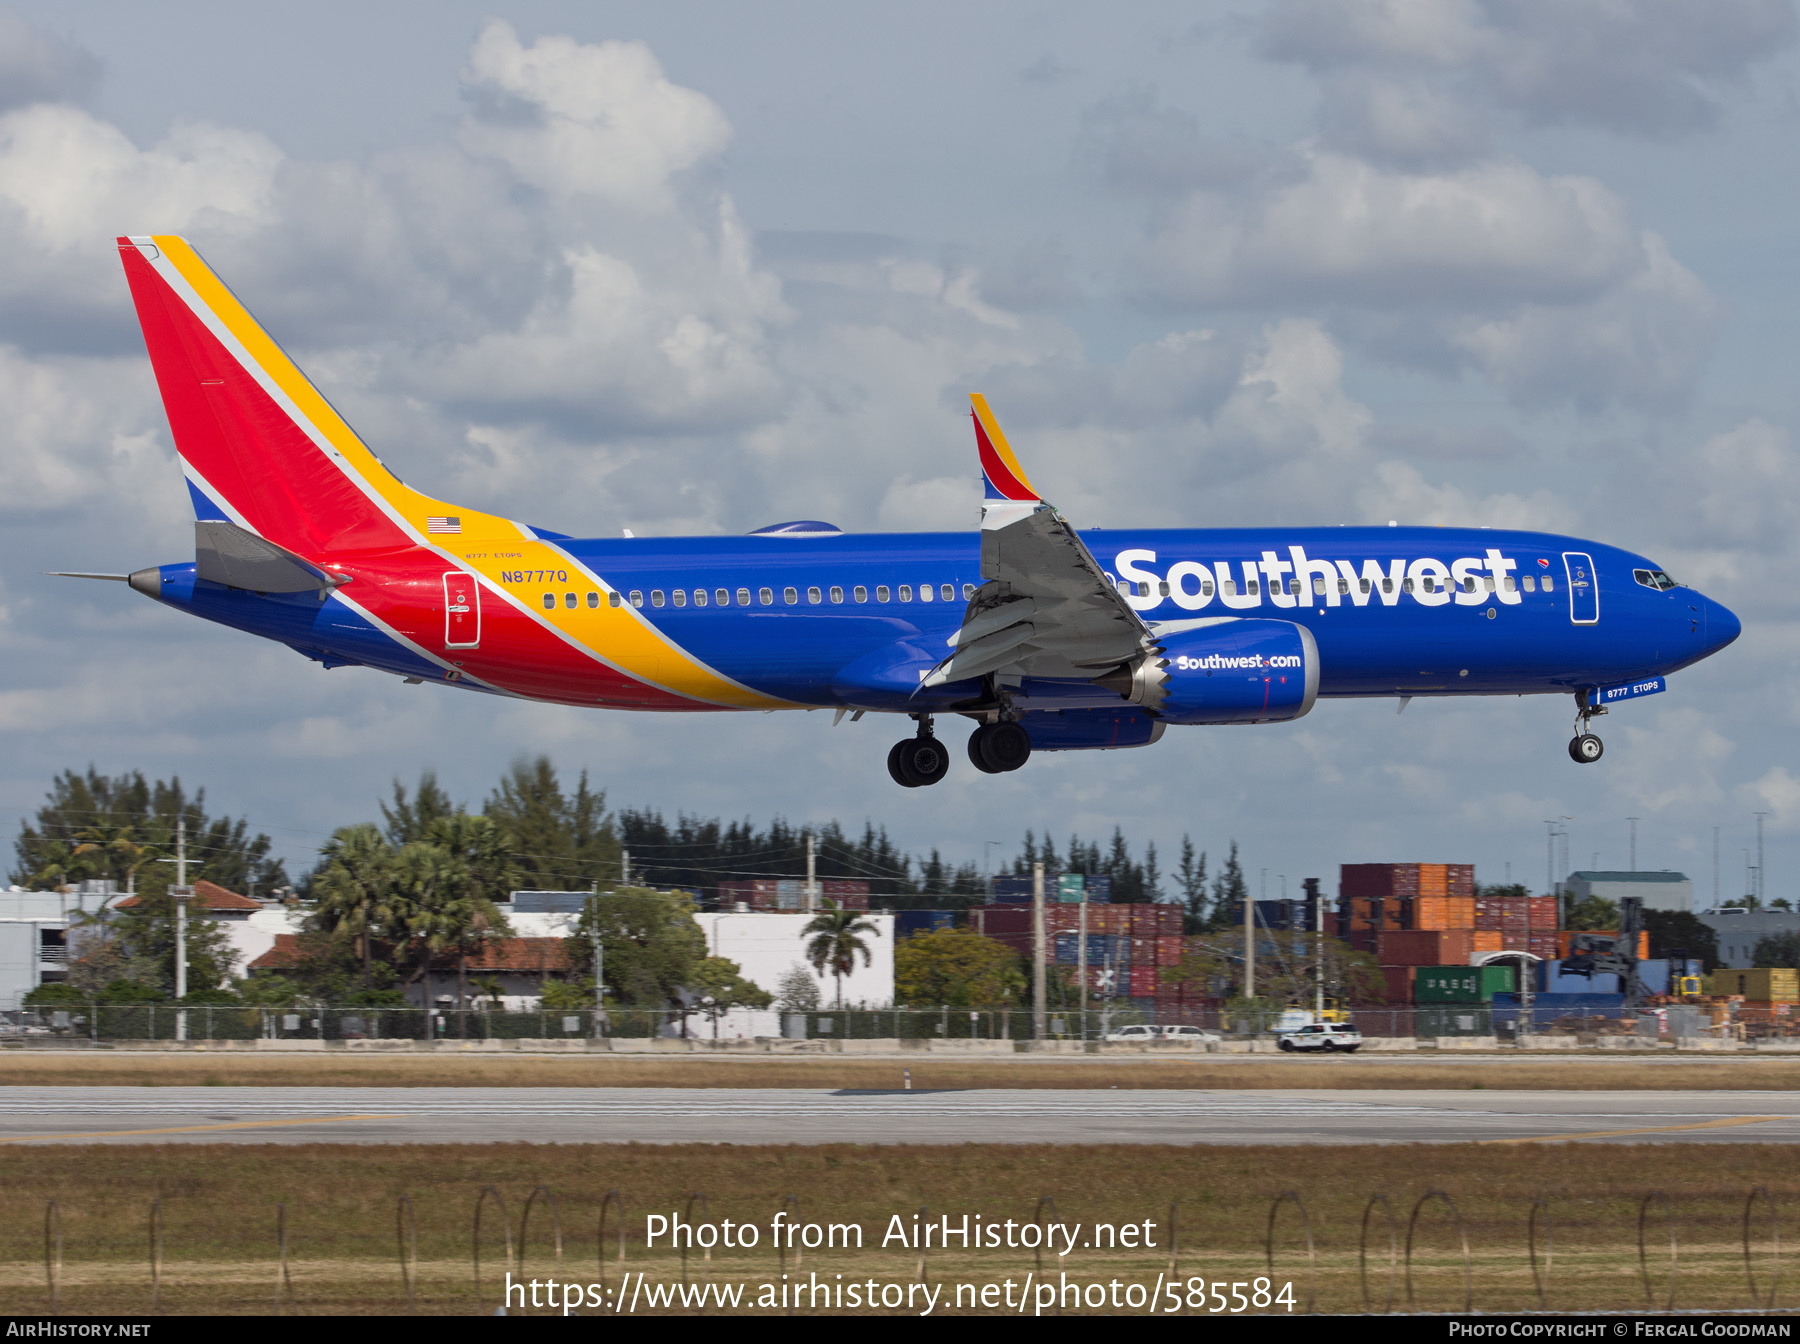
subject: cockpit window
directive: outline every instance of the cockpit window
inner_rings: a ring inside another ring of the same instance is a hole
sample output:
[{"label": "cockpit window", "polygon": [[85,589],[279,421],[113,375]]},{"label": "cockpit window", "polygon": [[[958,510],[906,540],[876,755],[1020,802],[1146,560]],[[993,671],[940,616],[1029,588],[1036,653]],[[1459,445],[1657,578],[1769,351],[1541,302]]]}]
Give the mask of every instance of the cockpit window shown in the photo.
[{"label": "cockpit window", "polygon": [[1636,582],[1640,585],[1660,591],[1664,591],[1678,586],[1674,580],[1664,572],[1660,570],[1635,569],[1632,574]]}]

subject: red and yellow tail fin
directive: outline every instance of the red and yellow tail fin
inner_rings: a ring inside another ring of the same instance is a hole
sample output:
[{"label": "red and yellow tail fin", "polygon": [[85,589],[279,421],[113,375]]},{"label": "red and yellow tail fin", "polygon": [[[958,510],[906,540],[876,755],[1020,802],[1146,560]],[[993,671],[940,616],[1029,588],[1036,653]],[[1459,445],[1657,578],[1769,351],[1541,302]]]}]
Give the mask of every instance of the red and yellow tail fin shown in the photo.
[{"label": "red and yellow tail fin", "polygon": [[533,531],[503,518],[446,504],[409,488],[389,471],[184,239],[174,235],[119,237],[120,254],[179,455],[199,517],[228,520],[303,555],[403,547],[445,534],[501,539],[531,538]]}]

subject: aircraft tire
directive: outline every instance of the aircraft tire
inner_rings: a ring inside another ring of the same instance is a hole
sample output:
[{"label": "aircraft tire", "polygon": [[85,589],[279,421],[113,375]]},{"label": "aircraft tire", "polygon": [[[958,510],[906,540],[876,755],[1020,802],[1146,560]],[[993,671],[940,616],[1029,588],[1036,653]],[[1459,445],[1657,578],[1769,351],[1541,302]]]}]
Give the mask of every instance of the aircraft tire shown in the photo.
[{"label": "aircraft tire", "polygon": [[990,763],[985,753],[984,746],[990,727],[985,724],[977,727],[968,740],[968,754],[972,764],[983,773],[994,774],[1002,772],[1002,767]]},{"label": "aircraft tire", "polygon": [[949,753],[941,742],[933,736],[921,736],[902,741],[896,746],[894,759],[899,768],[899,774],[905,776],[910,788],[938,783],[948,773]]},{"label": "aircraft tire", "polygon": [[1032,749],[1029,734],[1020,724],[1009,722],[1003,722],[984,727],[981,749],[994,772],[1009,772],[1021,768],[1029,759]]},{"label": "aircraft tire", "polygon": [[1596,735],[1589,733],[1583,733],[1572,739],[1569,745],[1569,753],[1572,760],[1582,764],[1592,764],[1601,759],[1604,749],[1601,739]]},{"label": "aircraft tire", "polygon": [[913,776],[910,772],[906,759],[906,751],[912,740],[907,739],[895,744],[889,751],[887,762],[889,772],[894,781],[904,787],[911,788],[918,787],[923,781]]}]

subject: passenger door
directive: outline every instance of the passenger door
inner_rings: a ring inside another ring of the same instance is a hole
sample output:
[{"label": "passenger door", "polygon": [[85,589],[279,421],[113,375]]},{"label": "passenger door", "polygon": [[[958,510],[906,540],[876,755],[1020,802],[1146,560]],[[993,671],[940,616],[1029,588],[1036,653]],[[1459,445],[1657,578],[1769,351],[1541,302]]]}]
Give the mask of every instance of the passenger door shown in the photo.
[{"label": "passenger door", "polygon": [[480,588],[473,576],[461,571],[450,571],[443,575],[444,599],[446,618],[445,644],[447,648],[464,649],[478,647],[480,638]]},{"label": "passenger door", "polygon": [[1588,553],[1564,552],[1563,556],[1569,592],[1570,613],[1572,624],[1597,624],[1599,613],[1599,603],[1597,581],[1592,560]]}]

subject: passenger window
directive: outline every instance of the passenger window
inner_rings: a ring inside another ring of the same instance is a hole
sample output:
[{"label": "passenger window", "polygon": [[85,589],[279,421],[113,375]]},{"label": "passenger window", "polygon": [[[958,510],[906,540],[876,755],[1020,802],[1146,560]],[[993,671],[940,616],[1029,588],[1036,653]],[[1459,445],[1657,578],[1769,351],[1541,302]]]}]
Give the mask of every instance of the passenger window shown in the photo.
[{"label": "passenger window", "polygon": [[1247,586],[1247,595],[1260,596],[1260,580],[1249,580]]},{"label": "passenger window", "polygon": [[1203,580],[1201,584],[1201,591],[1203,596],[1209,598],[1214,597],[1215,590],[1214,583],[1210,580]]},{"label": "passenger window", "polygon": [[[1382,582],[1382,590],[1384,594],[1392,594],[1394,590],[1393,580],[1390,578],[1384,578]],[[1367,588],[1368,580],[1364,580],[1364,591],[1367,592]]]},{"label": "passenger window", "polygon": [[586,594],[586,604],[590,609],[599,607],[599,593],[591,591]]},{"label": "passenger window", "polygon": [[1226,595],[1235,596],[1237,593],[1236,580],[1228,579],[1223,582],[1223,590]]},{"label": "passenger window", "polygon": [[686,606],[687,596],[685,590],[674,590],[671,595],[673,605],[678,608]]},{"label": "passenger window", "polygon": [[[714,604],[722,607],[728,606],[730,601],[729,590],[721,588],[714,591]],[[745,600],[747,603],[747,589]]]},{"label": "passenger window", "polygon": [[1337,590],[1340,595],[1348,595],[1350,591],[1350,587],[1349,580],[1340,577],[1337,581]]},{"label": "passenger window", "polygon": [[866,586],[860,585],[854,586],[853,595],[855,603],[866,603],[868,600],[868,590]]},{"label": "passenger window", "polygon": [[844,590],[841,586],[832,586],[830,590],[830,601],[834,604],[839,604],[843,603],[845,595]]},{"label": "passenger window", "polygon": [[[1475,590],[1475,580],[1471,577],[1465,577],[1462,588],[1465,593],[1473,593]],[[1490,589],[1492,585],[1490,579],[1489,584]]]},{"label": "passenger window", "polygon": [[665,596],[663,590],[653,590],[651,594],[651,600],[653,607],[660,608],[664,606],[665,602]]},{"label": "passenger window", "polygon": [[1313,591],[1315,595],[1324,595],[1326,591],[1325,580],[1321,577],[1315,576],[1312,581],[1313,585]]},{"label": "passenger window", "polygon": [[823,597],[820,587],[809,587],[807,590],[807,599],[810,604],[816,605],[822,603]]},{"label": "passenger window", "polygon": [[543,604],[546,610],[554,610],[556,606],[556,599],[555,594],[546,592],[543,596]]},{"label": "passenger window", "polygon": [[608,603],[610,607],[616,608],[621,605],[621,594],[615,590],[608,593]]},{"label": "passenger window", "polygon": [[[1513,592],[1517,591],[1517,581],[1511,576],[1507,576],[1504,582],[1505,591],[1509,592]],[[1491,590],[1492,584],[1490,579],[1490,588]]]},{"label": "passenger window", "polygon": [[913,595],[912,587],[909,585],[900,585],[898,589],[898,600],[902,602],[911,602]]},{"label": "passenger window", "polygon": [[[1409,577],[1404,580],[1402,586],[1403,592],[1410,593],[1414,592],[1414,580]],[[1430,583],[1429,578],[1425,582]]]},{"label": "passenger window", "polygon": [[1535,577],[1528,575],[1523,577],[1522,582],[1525,592],[1536,592],[1536,582]]},{"label": "passenger window", "polygon": [[783,599],[785,604],[790,605],[796,605],[799,599],[797,588],[790,586],[783,589]]},{"label": "passenger window", "polygon": [[[1486,577],[1484,581],[1485,590],[1489,592],[1495,591],[1496,587],[1495,580],[1491,577]],[[1471,587],[1470,591],[1474,590]]]},{"label": "passenger window", "polygon": [[570,609],[574,609],[578,607],[579,603],[578,595],[572,592],[564,594],[564,606]]},{"label": "passenger window", "polygon": [[749,606],[751,602],[751,596],[749,588],[739,588],[736,594],[738,606]]},{"label": "passenger window", "polygon": [[1554,582],[1552,577],[1548,575],[1542,576],[1542,587],[1544,592],[1554,592]]},{"label": "passenger window", "polygon": [[644,602],[643,593],[639,590],[632,590],[629,595],[629,601],[634,608],[642,608]]},{"label": "passenger window", "polygon": [[887,603],[890,599],[890,591],[887,585],[877,585],[876,590],[876,601],[880,603]]},{"label": "passenger window", "polygon": [[1290,579],[1288,582],[1288,592],[1292,595],[1299,595],[1301,591],[1301,582],[1297,579]]},{"label": "passenger window", "polygon": [[1433,576],[1428,575],[1423,577],[1422,582],[1424,591],[1428,593],[1433,593],[1436,591],[1435,580]]},{"label": "passenger window", "polygon": [[1164,597],[1170,596],[1170,585],[1166,582],[1159,582],[1158,587],[1158,592],[1159,596]]},{"label": "passenger window", "polygon": [[955,600],[955,590],[954,585],[946,583],[940,586],[940,595],[942,600],[947,602]]},{"label": "passenger window", "polygon": [[767,587],[763,587],[758,590],[758,597],[761,605],[766,606],[773,605],[774,598],[772,589]]},{"label": "passenger window", "polygon": [[918,594],[920,602],[929,602],[933,600],[934,595],[932,585],[928,583],[920,585]]},{"label": "passenger window", "polygon": [[964,583],[962,586],[962,596],[965,601],[972,600],[975,593],[975,585],[971,583]]},{"label": "passenger window", "polygon": [[694,605],[697,607],[704,607],[708,605],[708,591],[702,588],[694,590]]}]

